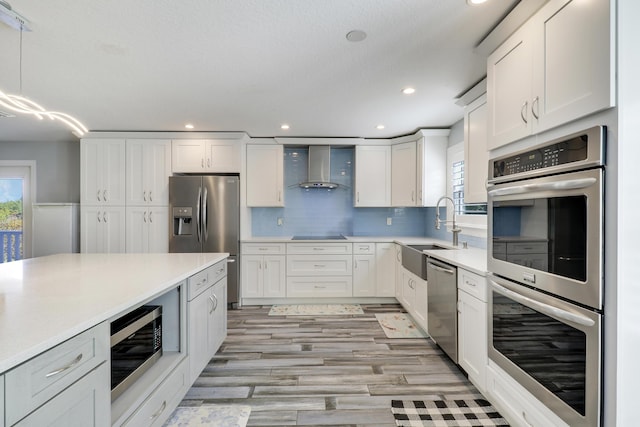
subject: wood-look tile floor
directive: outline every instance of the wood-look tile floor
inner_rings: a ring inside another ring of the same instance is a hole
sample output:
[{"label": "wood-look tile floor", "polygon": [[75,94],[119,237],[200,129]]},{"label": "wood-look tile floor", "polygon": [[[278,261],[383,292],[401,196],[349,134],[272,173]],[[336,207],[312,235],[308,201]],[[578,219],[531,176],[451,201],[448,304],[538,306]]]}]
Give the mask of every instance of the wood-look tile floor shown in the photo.
[{"label": "wood-look tile floor", "polygon": [[203,404],[243,404],[252,406],[249,426],[277,426],[294,425],[317,426],[396,426],[390,408],[392,399],[426,399],[481,396],[460,370],[429,339],[387,339],[375,317],[375,313],[404,311],[400,305],[362,305],[364,315],[318,316],[267,316],[271,306],[254,306],[228,311],[228,335],[222,346],[182,401],[181,406],[197,406]]}]

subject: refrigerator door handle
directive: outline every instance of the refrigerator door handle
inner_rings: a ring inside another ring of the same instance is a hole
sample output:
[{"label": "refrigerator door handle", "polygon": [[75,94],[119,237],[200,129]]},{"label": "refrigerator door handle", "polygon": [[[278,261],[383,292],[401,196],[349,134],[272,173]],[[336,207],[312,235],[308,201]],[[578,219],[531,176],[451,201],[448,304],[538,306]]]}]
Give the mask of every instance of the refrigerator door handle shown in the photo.
[{"label": "refrigerator door handle", "polygon": [[208,200],[208,188],[206,187],[204,188],[203,203],[203,216],[202,220],[203,224],[204,239],[205,243],[208,239],[208,222],[207,218],[208,218],[207,214]]},{"label": "refrigerator door handle", "polygon": [[201,240],[201,231],[200,220],[201,222],[200,215],[201,197],[202,193],[202,189],[201,186],[198,190],[198,194],[196,204],[196,230],[197,238],[200,243]]}]

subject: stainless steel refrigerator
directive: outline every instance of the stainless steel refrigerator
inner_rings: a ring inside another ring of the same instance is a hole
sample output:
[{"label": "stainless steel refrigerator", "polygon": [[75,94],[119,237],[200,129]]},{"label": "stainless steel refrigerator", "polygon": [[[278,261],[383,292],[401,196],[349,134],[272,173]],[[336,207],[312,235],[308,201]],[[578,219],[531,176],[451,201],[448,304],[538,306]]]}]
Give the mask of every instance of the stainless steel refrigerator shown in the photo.
[{"label": "stainless steel refrigerator", "polygon": [[228,262],[228,303],[235,307],[239,299],[239,262],[240,212],[239,205],[240,189],[238,176],[209,175],[173,176],[169,178],[169,198],[171,221],[169,233],[169,252],[175,253],[198,252],[226,252],[230,254]]}]

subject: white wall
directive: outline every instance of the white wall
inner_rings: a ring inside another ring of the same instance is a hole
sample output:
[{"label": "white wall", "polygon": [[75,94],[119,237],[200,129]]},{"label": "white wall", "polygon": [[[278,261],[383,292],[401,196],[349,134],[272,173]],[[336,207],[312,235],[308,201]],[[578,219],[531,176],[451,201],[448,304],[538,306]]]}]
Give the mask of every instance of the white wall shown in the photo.
[{"label": "white wall", "polygon": [[68,202],[79,202],[80,194],[80,147],[78,141],[53,141],[49,142],[0,142],[0,160],[32,160],[36,161],[37,180],[36,185],[36,202],[43,203]]}]

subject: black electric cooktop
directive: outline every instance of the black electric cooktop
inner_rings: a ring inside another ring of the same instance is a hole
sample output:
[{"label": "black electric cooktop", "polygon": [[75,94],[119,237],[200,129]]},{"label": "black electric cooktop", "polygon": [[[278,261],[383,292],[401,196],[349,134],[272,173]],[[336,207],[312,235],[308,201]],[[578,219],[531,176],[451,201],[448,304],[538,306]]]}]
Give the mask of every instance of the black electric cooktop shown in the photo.
[{"label": "black electric cooktop", "polygon": [[317,236],[297,235],[292,237],[292,240],[346,240],[346,237],[342,235],[335,235]]}]

